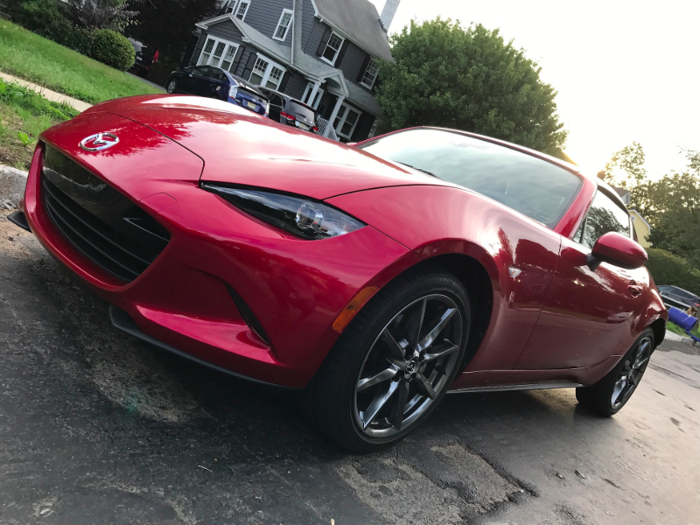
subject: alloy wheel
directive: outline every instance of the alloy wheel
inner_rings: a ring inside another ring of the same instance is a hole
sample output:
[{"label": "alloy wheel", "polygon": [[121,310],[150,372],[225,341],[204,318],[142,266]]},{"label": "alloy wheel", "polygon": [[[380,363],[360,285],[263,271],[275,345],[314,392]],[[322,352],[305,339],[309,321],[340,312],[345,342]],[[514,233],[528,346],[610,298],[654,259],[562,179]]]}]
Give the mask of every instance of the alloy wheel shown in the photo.
[{"label": "alloy wheel", "polygon": [[644,337],[639,342],[637,346],[633,351],[629,353],[624,362],[620,371],[620,375],[614,385],[611,400],[611,407],[616,410],[623,406],[631,396],[639,384],[648,364],[651,355],[652,347],[652,340],[648,337]]},{"label": "alloy wheel", "polygon": [[176,88],[176,84],[175,80],[171,80],[168,84],[166,88],[167,93],[172,94],[174,93]]},{"label": "alloy wheel", "polygon": [[463,336],[463,319],[459,308],[453,299],[443,294],[430,294],[414,301],[400,311],[383,329],[372,345],[363,363],[355,385],[353,415],[358,429],[367,436],[373,438],[384,438],[392,436],[415,424],[446,389],[456,367]]}]

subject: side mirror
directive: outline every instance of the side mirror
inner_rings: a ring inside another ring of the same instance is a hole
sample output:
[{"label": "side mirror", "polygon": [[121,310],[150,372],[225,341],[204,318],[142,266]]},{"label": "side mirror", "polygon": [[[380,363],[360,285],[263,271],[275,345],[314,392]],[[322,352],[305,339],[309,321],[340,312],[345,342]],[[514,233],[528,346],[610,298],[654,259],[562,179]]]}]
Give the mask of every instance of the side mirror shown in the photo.
[{"label": "side mirror", "polygon": [[603,261],[613,265],[628,269],[635,269],[644,265],[648,261],[648,256],[645,250],[637,243],[630,238],[614,232],[609,232],[600,237],[596,242],[589,257],[588,265],[594,271]]}]

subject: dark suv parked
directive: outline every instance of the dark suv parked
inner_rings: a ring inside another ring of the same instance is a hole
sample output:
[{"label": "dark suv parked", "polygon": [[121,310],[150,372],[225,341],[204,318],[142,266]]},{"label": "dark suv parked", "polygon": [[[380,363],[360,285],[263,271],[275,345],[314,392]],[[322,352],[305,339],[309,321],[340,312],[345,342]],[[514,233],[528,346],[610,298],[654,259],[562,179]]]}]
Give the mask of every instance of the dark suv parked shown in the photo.
[{"label": "dark suv parked", "polygon": [[146,44],[132,37],[127,38],[135,50],[135,61],[132,67],[139,77],[140,76],[146,78],[153,66],[158,62],[159,54],[159,50],[153,50]]},{"label": "dark suv parked", "polygon": [[305,131],[317,133],[318,129],[315,110],[301,101],[279,92],[261,87],[260,91],[269,99],[270,105],[269,118],[281,123],[296,127]]},{"label": "dark suv parked", "polygon": [[187,67],[178,71],[174,71],[166,84],[166,91],[171,94],[176,93],[184,93],[220,99],[243,107],[263,116],[268,116],[268,100],[259,89],[241,78],[233,75],[220,68],[206,65]]}]

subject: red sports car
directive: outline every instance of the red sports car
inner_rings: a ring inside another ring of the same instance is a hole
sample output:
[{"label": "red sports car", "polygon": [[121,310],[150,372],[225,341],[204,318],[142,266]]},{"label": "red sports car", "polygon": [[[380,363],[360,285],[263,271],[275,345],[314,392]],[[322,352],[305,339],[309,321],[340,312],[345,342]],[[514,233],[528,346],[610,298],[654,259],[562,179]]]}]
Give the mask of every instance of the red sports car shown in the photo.
[{"label": "red sports car", "polygon": [[555,159],[495,139],[444,129],[420,128],[396,132],[352,147],[323,140],[220,101],[184,96],[145,96],[106,102],[44,132],[34,155],[22,210],[13,216],[14,222],[31,229],[48,251],[110,305],[113,325],[144,340],[198,362],[250,380],[299,390],[302,404],[317,427],[346,448],[356,451],[374,450],[403,438],[431,414],[448,391],[457,392],[576,387],[579,402],[601,415],[613,415],[629,400],[645,371],[652,351],[664,339],[667,311],[645,266],[646,253],[634,240],[629,214],[615,192],[601,181]]}]

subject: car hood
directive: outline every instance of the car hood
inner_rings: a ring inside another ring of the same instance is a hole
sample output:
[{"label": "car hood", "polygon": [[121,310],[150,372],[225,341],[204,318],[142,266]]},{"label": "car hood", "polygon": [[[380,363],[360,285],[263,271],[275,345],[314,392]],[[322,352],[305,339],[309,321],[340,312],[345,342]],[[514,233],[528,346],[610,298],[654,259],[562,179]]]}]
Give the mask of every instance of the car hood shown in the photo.
[{"label": "car hood", "polygon": [[[200,180],[267,188],[312,197],[320,200],[343,194],[383,187],[409,185],[452,185],[441,180],[378,158],[348,146],[320,138],[292,127],[281,125],[231,104],[207,98],[188,96],[143,96],[115,100],[93,106],[88,113],[115,114],[139,123],[171,139],[201,158],[205,164]],[[95,132],[108,132],[97,125]]]}]

